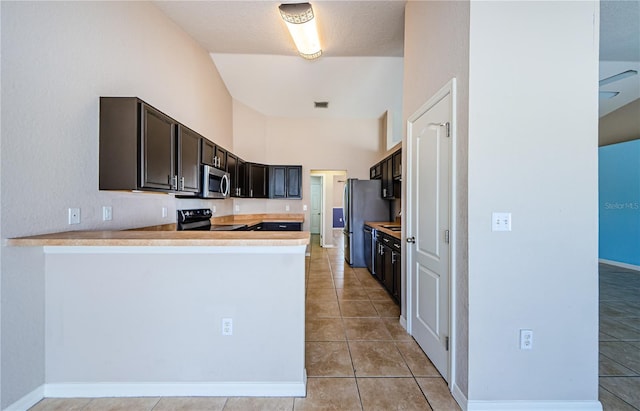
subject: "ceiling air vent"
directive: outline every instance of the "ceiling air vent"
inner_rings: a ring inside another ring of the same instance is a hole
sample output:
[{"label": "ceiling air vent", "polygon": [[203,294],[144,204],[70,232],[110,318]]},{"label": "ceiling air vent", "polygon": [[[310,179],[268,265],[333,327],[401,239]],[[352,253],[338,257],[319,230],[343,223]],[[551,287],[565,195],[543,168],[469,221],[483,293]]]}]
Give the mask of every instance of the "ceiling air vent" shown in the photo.
[{"label": "ceiling air vent", "polygon": [[329,102],[325,101],[317,102],[318,101],[314,102],[314,107],[317,108],[328,108],[328,106]]}]

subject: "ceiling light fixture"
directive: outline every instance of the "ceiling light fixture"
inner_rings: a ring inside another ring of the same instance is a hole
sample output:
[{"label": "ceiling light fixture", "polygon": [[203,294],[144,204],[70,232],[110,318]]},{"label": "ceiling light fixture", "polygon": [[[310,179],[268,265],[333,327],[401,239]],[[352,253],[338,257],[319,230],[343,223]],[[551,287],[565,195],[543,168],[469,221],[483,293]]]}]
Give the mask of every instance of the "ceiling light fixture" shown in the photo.
[{"label": "ceiling light fixture", "polygon": [[314,14],[310,3],[297,3],[295,4],[281,4],[279,8],[282,18],[285,22],[297,48],[299,53],[303,58],[311,60],[320,57],[322,53]]}]

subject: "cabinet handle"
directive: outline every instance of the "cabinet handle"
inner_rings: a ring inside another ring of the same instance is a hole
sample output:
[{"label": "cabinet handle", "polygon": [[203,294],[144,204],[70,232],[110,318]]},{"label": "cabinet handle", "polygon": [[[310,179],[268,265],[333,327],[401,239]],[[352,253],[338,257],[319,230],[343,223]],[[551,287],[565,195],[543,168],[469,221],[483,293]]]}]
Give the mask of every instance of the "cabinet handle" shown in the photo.
[{"label": "cabinet handle", "polygon": [[174,175],[172,184],[172,188],[175,190],[179,189],[178,188],[178,176],[176,175]]},{"label": "cabinet handle", "polygon": [[383,188],[383,197],[386,197],[387,195],[386,190],[387,192],[386,188]]},{"label": "cabinet handle", "polygon": [[184,191],[185,187],[185,179],[186,178],[182,177],[180,179],[181,190]]},{"label": "cabinet handle", "polygon": [[277,227],[282,228],[287,228],[287,226],[285,225],[280,225]]},{"label": "cabinet handle", "polygon": [[253,197],[253,191],[254,190],[250,189],[250,197]]},{"label": "cabinet handle", "polygon": [[409,237],[406,239],[407,243],[415,243],[415,237]]}]

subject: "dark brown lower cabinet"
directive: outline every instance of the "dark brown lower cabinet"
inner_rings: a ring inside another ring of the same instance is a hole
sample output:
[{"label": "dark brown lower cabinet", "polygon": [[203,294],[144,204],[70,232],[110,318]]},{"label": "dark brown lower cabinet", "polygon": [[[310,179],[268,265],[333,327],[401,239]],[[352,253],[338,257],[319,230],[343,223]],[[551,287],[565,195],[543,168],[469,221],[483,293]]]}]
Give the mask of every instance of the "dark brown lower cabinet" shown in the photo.
[{"label": "dark brown lower cabinet", "polygon": [[401,289],[401,248],[400,241],[394,237],[378,232],[376,244],[376,253],[374,261],[375,271],[375,275],[380,282],[397,303],[400,303]]}]

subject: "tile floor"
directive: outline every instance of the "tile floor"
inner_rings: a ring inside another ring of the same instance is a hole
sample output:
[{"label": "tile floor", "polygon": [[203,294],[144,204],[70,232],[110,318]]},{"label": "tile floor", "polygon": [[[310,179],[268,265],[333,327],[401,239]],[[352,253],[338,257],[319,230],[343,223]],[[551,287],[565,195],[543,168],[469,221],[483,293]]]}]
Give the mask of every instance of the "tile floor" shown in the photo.
[{"label": "tile floor", "polygon": [[604,264],[600,264],[599,272],[600,290],[600,335],[599,388],[600,400],[605,411],[623,411],[640,410],[640,272]]},{"label": "tile floor", "polygon": [[399,308],[365,268],[352,269],[344,263],[342,248],[329,249],[321,248],[317,236],[312,236],[311,256],[307,258],[306,355],[306,366],[308,381],[306,398],[194,397],[182,398],[170,397],[71,399],[43,399],[29,411],[149,411],[188,410],[197,411],[220,410],[285,410],[289,411],[314,410],[411,410],[460,411],[459,407],[449,392],[445,382],[414,340],[399,325]]}]

